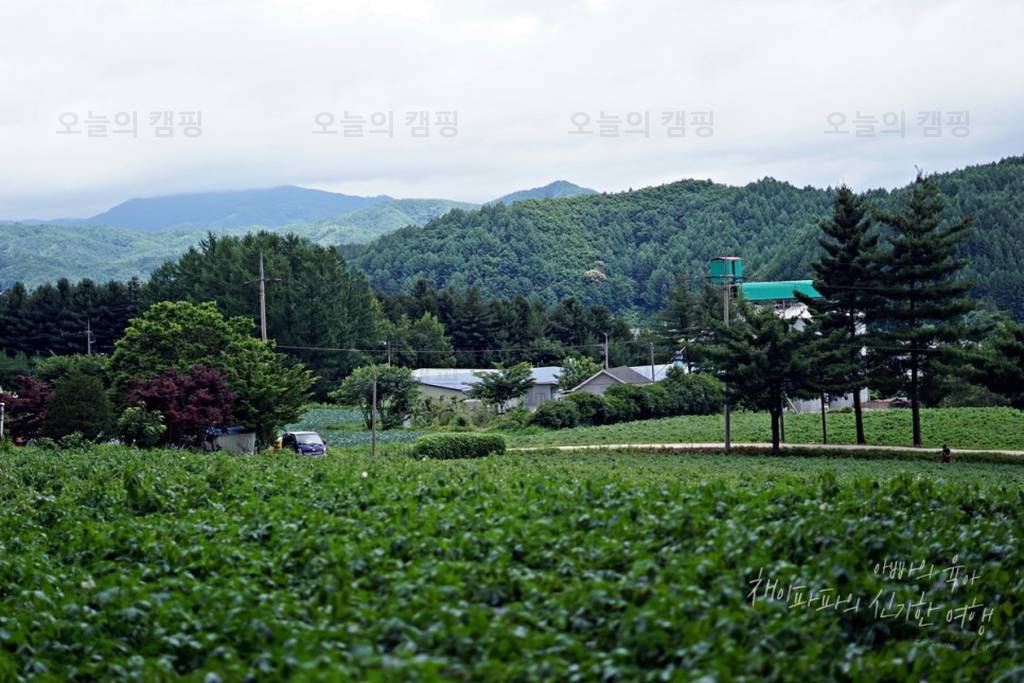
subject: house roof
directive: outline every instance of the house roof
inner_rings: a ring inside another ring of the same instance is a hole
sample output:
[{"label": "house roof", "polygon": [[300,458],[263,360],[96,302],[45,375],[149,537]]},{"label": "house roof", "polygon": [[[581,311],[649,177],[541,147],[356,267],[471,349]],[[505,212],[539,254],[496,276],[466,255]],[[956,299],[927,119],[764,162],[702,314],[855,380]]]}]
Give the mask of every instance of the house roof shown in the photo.
[{"label": "house roof", "polygon": [[786,281],[758,282],[746,282],[741,285],[742,297],[749,301],[796,300],[795,291],[813,298],[821,298],[820,293],[814,288],[812,280],[790,280]]},{"label": "house roof", "polygon": [[[498,370],[490,369],[421,368],[412,371],[412,375],[420,384],[463,392],[480,381],[475,373],[489,373],[498,372]],[[558,366],[544,366],[531,369],[535,385],[556,385],[562,368]]]},{"label": "house roof", "polygon": [[627,384],[640,385],[652,383],[651,380],[628,366],[619,366],[619,367],[603,369],[581,382],[570,391],[575,391],[586,385],[601,375],[607,375],[620,384]]},{"label": "house roof", "polygon": [[651,380],[629,366],[618,366],[620,367],[610,368],[604,371],[620,382],[626,384],[650,384]]},{"label": "house roof", "polygon": [[631,366],[632,370],[640,374],[647,379],[655,382],[665,378],[667,374],[668,369],[672,367],[672,364],[654,364],[654,374],[652,379],[652,365]]}]

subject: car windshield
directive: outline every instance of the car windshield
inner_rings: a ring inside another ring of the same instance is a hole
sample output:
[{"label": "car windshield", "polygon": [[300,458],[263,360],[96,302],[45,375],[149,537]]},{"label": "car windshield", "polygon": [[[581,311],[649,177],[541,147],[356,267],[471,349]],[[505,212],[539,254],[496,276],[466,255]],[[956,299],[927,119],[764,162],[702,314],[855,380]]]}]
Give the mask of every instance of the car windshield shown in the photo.
[{"label": "car windshield", "polygon": [[310,445],[321,445],[324,443],[318,434],[299,434],[295,436],[297,444]]}]

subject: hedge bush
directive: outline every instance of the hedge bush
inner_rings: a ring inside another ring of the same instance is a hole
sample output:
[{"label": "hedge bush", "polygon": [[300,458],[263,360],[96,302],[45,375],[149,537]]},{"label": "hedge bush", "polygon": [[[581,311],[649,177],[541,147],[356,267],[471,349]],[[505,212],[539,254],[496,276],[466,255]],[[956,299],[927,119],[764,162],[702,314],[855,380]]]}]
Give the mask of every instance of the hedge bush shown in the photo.
[{"label": "hedge bush", "polygon": [[725,390],[722,382],[712,375],[700,373],[690,374],[684,374],[673,369],[669,371],[668,377],[663,384],[671,397],[672,404],[670,408],[673,414],[701,415],[715,414],[721,411],[725,398]]},{"label": "hedge bush", "polygon": [[641,385],[619,384],[611,387],[605,392],[605,399],[611,404],[615,406],[615,413],[618,421],[648,419],[659,416],[655,413],[652,392],[659,385]]},{"label": "hedge bush", "polygon": [[562,402],[571,402],[575,404],[578,411],[580,424],[597,425],[608,423],[608,416],[605,402],[603,398],[583,391],[579,391],[568,395],[559,400]]},{"label": "hedge bush", "polygon": [[500,455],[506,451],[505,439],[501,435],[472,433],[444,433],[424,436],[417,440],[413,447],[413,456],[419,459],[456,459],[485,457],[491,455]]},{"label": "hedge bush", "polygon": [[599,425],[682,415],[705,415],[720,412],[724,399],[724,387],[718,379],[708,374],[687,374],[671,368],[666,379],[657,383],[645,385],[616,385],[608,389],[603,397],[583,392],[575,392],[560,399],[542,404],[532,417],[531,424],[552,429],[570,428],[580,424]]},{"label": "hedge bush", "polygon": [[533,424],[553,429],[571,428],[577,426],[580,421],[580,412],[576,402],[567,400],[552,400],[541,404],[531,418]]}]

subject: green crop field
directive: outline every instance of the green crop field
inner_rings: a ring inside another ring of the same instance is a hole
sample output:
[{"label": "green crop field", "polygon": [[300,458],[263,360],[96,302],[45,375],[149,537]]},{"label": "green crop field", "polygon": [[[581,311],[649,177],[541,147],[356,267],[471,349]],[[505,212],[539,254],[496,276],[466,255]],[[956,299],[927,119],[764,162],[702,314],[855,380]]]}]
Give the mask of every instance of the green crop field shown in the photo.
[{"label": "green crop field", "polygon": [[[721,415],[684,416],[611,425],[558,430],[529,429],[519,433],[508,433],[510,445],[520,446],[700,442],[721,442],[723,438],[723,419]],[[924,445],[937,448],[947,443],[951,448],[1024,450],[1024,412],[1008,408],[941,408],[922,410],[922,433]],[[865,436],[870,445],[905,446],[911,445],[911,415],[909,410],[864,411]],[[732,415],[732,435],[735,442],[769,442],[771,437],[769,414],[739,412]],[[821,444],[821,417],[816,413],[785,415],[786,442],[797,444]],[[828,415],[829,443],[855,444],[853,413],[835,412]]]},{"label": "green crop field", "polygon": [[[393,446],[375,461],[351,448],[317,460],[284,455],[244,457],[103,447],[61,453],[28,449],[0,452],[0,680],[257,680],[696,680],[885,680],[1019,678],[1024,659],[1023,465],[787,457],[535,452],[465,461],[414,462]],[[893,559],[933,565],[935,574],[890,575],[874,569]],[[788,593],[766,597],[757,576],[782,588],[803,585],[803,606]],[[953,561],[975,580],[958,588],[942,581]],[[907,600],[918,606],[895,614]]]}]

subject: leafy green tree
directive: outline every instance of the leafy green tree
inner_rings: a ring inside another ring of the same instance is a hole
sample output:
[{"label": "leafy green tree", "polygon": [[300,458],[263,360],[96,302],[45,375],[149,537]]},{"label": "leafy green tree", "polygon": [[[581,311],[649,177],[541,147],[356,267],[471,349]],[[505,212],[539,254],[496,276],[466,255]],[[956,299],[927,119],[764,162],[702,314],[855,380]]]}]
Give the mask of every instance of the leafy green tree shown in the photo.
[{"label": "leafy green tree", "polygon": [[448,367],[454,363],[454,358],[452,346],[447,337],[445,329],[437,317],[429,313],[424,313],[421,317],[410,323],[406,337],[409,346],[416,350],[415,363],[417,367]]},{"label": "leafy green tree", "polygon": [[730,401],[733,405],[741,401],[748,406],[769,411],[771,417],[772,439],[772,453],[777,455],[779,451],[781,424],[785,395],[805,386],[811,372],[810,359],[806,351],[806,337],[793,327],[793,323],[779,317],[768,307],[757,309],[741,302],[737,316],[728,327],[721,323],[717,324],[713,340],[701,349],[702,357],[726,385]]},{"label": "leafy green tree", "polygon": [[151,411],[146,408],[146,403],[141,403],[125,408],[117,422],[117,433],[123,442],[141,448],[149,448],[157,445],[166,431],[162,414],[155,410]]},{"label": "leafy green tree", "polygon": [[195,304],[185,301],[163,301],[152,305],[126,329],[123,337],[116,342],[115,350],[110,360],[110,370],[112,385],[123,393],[138,380],[146,380],[170,368],[183,372],[198,364],[220,367],[224,365],[224,352],[232,343],[248,336],[253,326],[252,321],[241,317],[226,319],[213,302]]},{"label": "leafy green tree", "polygon": [[330,393],[330,398],[340,404],[360,408],[366,427],[370,428],[372,409],[372,401],[375,382],[376,386],[377,413],[380,417],[381,429],[391,429],[399,427],[411,414],[418,391],[418,385],[410,369],[396,366],[378,365],[358,367],[346,378],[336,390]]},{"label": "leafy green tree", "polygon": [[446,335],[444,327],[437,317],[429,313],[424,313],[417,319],[413,321],[404,313],[400,313],[397,322],[385,321],[383,336],[386,346],[382,347],[382,355],[389,349],[393,363],[413,368],[432,367],[451,367],[455,361],[451,344]]},{"label": "leafy green tree", "polygon": [[602,366],[592,359],[586,356],[574,356],[564,359],[562,365],[562,369],[558,379],[558,387],[563,391],[569,391],[600,371]]},{"label": "leafy green tree", "polygon": [[[235,401],[233,415],[241,425],[254,429],[263,444],[271,440],[275,428],[296,420],[309,397],[309,390],[316,379],[304,366],[275,351],[272,343],[258,340],[251,336],[253,325],[251,320],[240,317],[226,319],[212,302],[193,304],[189,302],[160,302],[152,306],[129,326],[110,360],[110,372],[116,387],[130,387],[172,369],[183,373],[198,365],[209,366],[223,375]],[[171,428],[171,416],[165,412],[165,416]]]},{"label": "leafy green tree", "polygon": [[42,424],[42,434],[54,439],[78,432],[86,439],[92,440],[102,434],[110,431],[114,423],[113,408],[103,383],[96,376],[91,376],[79,371],[73,371],[55,383],[52,395],[47,403],[46,414]]},{"label": "leafy green tree", "polygon": [[896,213],[879,212],[876,219],[887,227],[886,246],[880,257],[881,302],[875,314],[875,328],[871,336],[871,348],[881,361],[873,382],[879,388],[906,392],[911,402],[913,445],[922,445],[920,412],[923,374],[934,382],[937,367],[934,361],[940,358],[943,346],[959,340],[966,331],[960,319],[974,307],[967,295],[972,283],[959,277],[966,263],[957,252],[967,237],[973,221],[970,217],[944,223],[942,215],[945,204],[934,179],[919,173],[909,195]]},{"label": "leafy green tree", "polygon": [[878,237],[873,234],[869,205],[844,185],[837,192],[831,218],[819,223],[822,234],[817,240],[823,254],[812,265],[815,288],[822,296],[814,299],[797,292],[798,299],[807,306],[812,316],[808,331],[818,338],[812,348],[817,360],[818,387],[831,395],[852,393],[857,444],[866,444],[860,390],[867,385],[867,367],[861,335],[866,329],[867,317],[876,304],[878,283],[877,273]]},{"label": "leafy green tree", "polygon": [[474,374],[480,380],[467,391],[467,395],[472,398],[481,400],[486,404],[491,405],[499,414],[504,413],[507,404],[525,395],[534,385],[531,366],[527,363],[520,363],[507,368],[500,368],[495,372],[479,372]]},{"label": "leafy green tree", "polygon": [[227,384],[235,395],[233,412],[236,423],[254,430],[260,443],[267,444],[271,442],[278,427],[298,420],[311,396],[310,389],[316,383],[313,374],[302,365],[291,361],[285,356],[274,351],[272,343],[259,341],[251,336],[233,341],[226,350],[221,363]]}]

